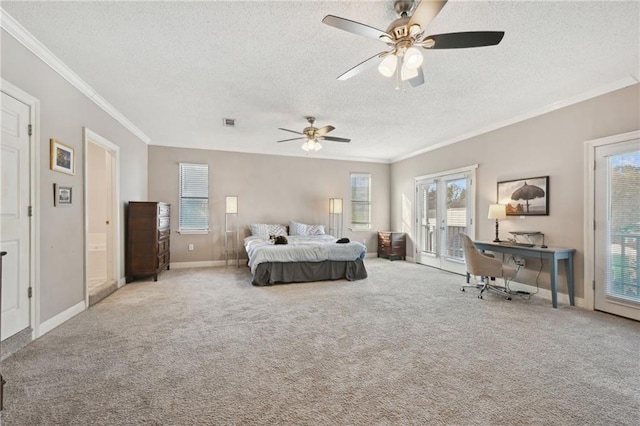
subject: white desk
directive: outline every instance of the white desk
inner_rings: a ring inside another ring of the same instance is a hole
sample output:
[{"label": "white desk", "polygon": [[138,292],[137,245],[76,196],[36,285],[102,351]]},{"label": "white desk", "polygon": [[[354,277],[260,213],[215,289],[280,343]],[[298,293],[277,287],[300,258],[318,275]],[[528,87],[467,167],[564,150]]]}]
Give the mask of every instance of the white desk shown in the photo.
[{"label": "white desk", "polygon": [[[532,247],[528,247],[505,243],[499,243],[487,241],[474,241],[474,243],[479,250],[504,253],[525,257],[530,257],[542,259],[547,259],[549,264],[550,280],[553,307],[557,309],[557,292],[558,270],[558,262],[563,259],[566,272],[568,294],[571,307],[575,305],[574,296],[574,287],[573,256],[576,249],[564,248],[542,248],[538,246]],[[467,273],[467,280],[470,278]]]}]

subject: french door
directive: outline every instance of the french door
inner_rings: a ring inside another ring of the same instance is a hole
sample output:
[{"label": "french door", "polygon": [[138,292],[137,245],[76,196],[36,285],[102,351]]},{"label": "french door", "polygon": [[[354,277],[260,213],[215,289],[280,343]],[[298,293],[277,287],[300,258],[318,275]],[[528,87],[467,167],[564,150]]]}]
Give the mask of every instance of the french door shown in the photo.
[{"label": "french door", "polygon": [[640,248],[640,139],[595,147],[595,249],[595,309],[635,319],[640,321],[640,264],[638,260]]},{"label": "french door", "polygon": [[466,273],[462,244],[459,236],[462,232],[474,238],[474,225],[473,221],[475,200],[475,166],[448,172],[441,174],[416,178],[416,259],[418,263],[458,273]]}]

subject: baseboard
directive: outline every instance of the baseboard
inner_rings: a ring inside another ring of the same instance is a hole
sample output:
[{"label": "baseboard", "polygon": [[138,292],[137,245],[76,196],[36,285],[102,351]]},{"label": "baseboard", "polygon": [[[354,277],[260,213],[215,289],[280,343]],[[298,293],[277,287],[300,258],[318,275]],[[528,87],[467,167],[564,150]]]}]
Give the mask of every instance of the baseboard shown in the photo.
[{"label": "baseboard", "polygon": [[85,302],[83,301],[77,304],[44,322],[40,324],[39,331],[39,337],[40,337],[47,333],[68,320],[72,318],[86,309]]},{"label": "baseboard", "polygon": [[[537,292],[536,296],[552,301],[552,294],[551,290],[546,289],[538,288],[534,286],[521,283],[513,281],[509,282],[509,288],[512,290],[517,290],[526,291],[532,294]],[[558,300],[558,304],[570,305],[569,298],[568,294],[558,293],[557,296]],[[574,297],[575,306],[582,308],[586,308],[585,299],[576,297]]]},{"label": "baseboard", "polygon": [[122,277],[118,279],[117,283],[117,287],[118,289],[125,285],[126,283],[126,279],[123,277]]}]

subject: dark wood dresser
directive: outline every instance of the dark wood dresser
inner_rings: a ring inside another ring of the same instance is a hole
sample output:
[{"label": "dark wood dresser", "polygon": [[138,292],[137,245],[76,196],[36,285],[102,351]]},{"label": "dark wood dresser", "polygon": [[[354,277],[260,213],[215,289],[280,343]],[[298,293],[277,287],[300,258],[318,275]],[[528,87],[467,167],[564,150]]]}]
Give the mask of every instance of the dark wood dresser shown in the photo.
[{"label": "dark wood dresser", "polygon": [[127,211],[126,256],[125,274],[127,283],[138,277],[147,277],[152,276],[156,282],[158,275],[164,269],[169,269],[170,259],[170,204],[159,202],[129,202]]},{"label": "dark wood dresser", "polygon": [[378,257],[389,258],[390,260],[399,259],[406,260],[406,234],[402,232],[382,231],[378,231]]}]

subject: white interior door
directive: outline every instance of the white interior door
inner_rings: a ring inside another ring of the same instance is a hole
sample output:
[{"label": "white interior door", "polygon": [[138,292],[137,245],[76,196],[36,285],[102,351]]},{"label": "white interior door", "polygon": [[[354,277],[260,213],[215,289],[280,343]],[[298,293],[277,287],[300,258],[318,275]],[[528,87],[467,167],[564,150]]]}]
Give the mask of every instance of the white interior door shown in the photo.
[{"label": "white interior door", "polygon": [[30,302],[29,298],[30,280],[30,219],[29,214],[30,192],[30,138],[29,131],[31,107],[2,92],[2,136],[0,144],[1,182],[1,202],[0,206],[1,226],[1,250],[8,253],[3,259],[1,322],[1,334],[3,340],[30,326]]},{"label": "white interior door", "polygon": [[596,167],[595,180],[595,309],[635,319],[640,321],[640,265],[638,261],[640,246],[640,139],[596,147],[595,152]]},{"label": "white interior door", "polygon": [[451,173],[421,178],[416,179],[416,204],[417,208],[416,217],[417,252],[416,257],[418,263],[458,273],[464,273],[465,269],[462,243],[458,234],[465,233],[474,238],[473,223],[474,207],[474,184],[475,168]]}]

